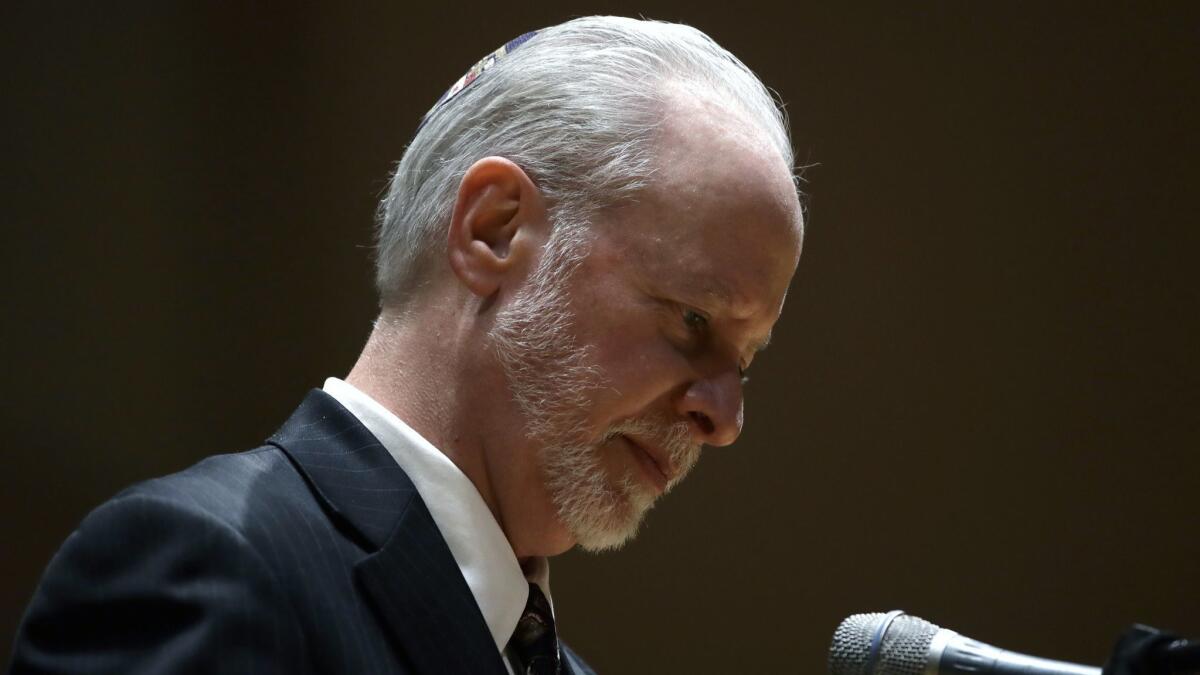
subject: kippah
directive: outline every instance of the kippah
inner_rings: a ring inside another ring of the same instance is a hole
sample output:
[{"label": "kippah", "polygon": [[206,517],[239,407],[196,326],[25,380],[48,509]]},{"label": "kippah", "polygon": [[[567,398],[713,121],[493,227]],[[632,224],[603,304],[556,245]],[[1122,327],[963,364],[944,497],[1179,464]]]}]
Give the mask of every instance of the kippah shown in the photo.
[{"label": "kippah", "polygon": [[464,89],[470,85],[502,59],[536,35],[539,31],[531,31],[509,41],[477,62],[442,95],[422,120],[421,127],[434,112]]}]

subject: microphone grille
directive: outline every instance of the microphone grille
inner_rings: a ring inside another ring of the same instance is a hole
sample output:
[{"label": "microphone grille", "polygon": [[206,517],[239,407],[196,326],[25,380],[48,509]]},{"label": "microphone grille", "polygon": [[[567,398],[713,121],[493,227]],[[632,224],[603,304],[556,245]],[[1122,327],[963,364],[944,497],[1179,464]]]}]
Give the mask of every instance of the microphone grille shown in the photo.
[{"label": "microphone grille", "polygon": [[835,631],[829,654],[829,671],[831,675],[920,675],[924,672],[930,645],[934,636],[941,630],[938,626],[917,617],[901,614],[894,619],[884,634],[874,668],[868,673],[867,668],[872,638],[887,616],[883,613],[855,614],[844,620]]}]

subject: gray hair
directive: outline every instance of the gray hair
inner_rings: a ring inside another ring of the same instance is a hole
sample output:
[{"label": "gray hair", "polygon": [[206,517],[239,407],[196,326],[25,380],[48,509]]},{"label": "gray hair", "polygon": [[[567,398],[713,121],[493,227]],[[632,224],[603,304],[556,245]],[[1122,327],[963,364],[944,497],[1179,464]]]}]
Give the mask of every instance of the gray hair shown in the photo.
[{"label": "gray hair", "polygon": [[461,178],[472,164],[487,156],[503,156],[523,168],[546,197],[555,222],[587,222],[588,213],[628,199],[646,186],[655,169],[654,132],[663,117],[669,83],[736,107],[765,132],[790,170],[794,163],[785,115],[770,92],[742,62],[699,30],[685,25],[616,17],[584,17],[545,29],[495,64],[470,85],[430,111],[397,166],[377,213],[376,283],[382,306],[402,307],[426,279],[445,243],[446,231]]}]

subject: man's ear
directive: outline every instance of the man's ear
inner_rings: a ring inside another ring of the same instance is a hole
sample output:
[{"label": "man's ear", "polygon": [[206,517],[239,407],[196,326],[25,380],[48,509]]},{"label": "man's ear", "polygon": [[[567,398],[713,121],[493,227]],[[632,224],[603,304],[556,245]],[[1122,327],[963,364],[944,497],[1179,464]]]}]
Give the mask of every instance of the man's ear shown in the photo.
[{"label": "man's ear", "polygon": [[449,226],[447,251],[449,265],[456,276],[475,295],[486,298],[492,296],[515,271],[520,275],[548,235],[548,224],[544,198],[527,174],[513,162],[500,157],[487,157],[474,163],[463,176]]}]

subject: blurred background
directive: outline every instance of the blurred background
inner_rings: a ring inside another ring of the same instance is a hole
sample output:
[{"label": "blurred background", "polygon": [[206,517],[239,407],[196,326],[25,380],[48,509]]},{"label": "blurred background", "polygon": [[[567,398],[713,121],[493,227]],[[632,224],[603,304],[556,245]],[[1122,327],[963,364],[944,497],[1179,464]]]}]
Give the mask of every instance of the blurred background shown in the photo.
[{"label": "blurred background", "polygon": [[686,22],[703,29],[749,64],[787,102],[798,157],[807,170],[809,226],[804,256],[771,350],[757,360],[747,398],[747,430],[734,448],[709,451],[691,479],[656,509],[638,541],[615,555],[568,554],[553,562],[553,582],[562,633],[603,673],[822,673],[831,631],[849,613],[900,608],[985,641],[1044,656],[1100,664],[1123,627],[1137,620],[1200,638],[1200,433],[1199,278],[1200,5],[1193,3],[881,3],[764,5],[661,0],[647,2],[504,4],[434,10],[408,4],[288,6],[242,3],[5,3],[0,12],[4,104],[2,132],[4,452],[0,485],[0,658],[47,561],[86,512],[131,482],[182,469],[208,454],[248,449],[270,434],[322,378],[349,371],[376,310],[369,269],[375,200],[422,114],[476,59],[519,33],[586,13],[615,13]]}]

